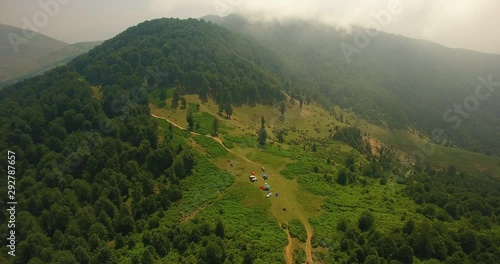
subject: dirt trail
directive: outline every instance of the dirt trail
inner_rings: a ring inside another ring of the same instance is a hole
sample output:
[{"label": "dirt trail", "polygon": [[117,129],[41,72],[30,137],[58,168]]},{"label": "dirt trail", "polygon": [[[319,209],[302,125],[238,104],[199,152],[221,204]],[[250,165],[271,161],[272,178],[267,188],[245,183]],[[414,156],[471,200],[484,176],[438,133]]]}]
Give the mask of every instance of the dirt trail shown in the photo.
[{"label": "dirt trail", "polygon": [[[311,242],[313,233],[310,225],[306,219],[301,219],[306,229],[307,234],[306,247],[306,255],[308,264],[313,264],[314,262],[312,256],[312,247]],[[204,135],[211,138],[216,141],[229,152],[244,160],[249,163],[256,165],[260,165],[255,162],[228,148],[224,145],[221,139],[208,135]],[[288,238],[288,244],[285,250],[285,258],[287,263],[293,263],[293,258],[292,241],[288,229],[286,231]],[[164,120],[168,122],[174,126],[182,130],[186,130],[187,128],[182,127],[170,120],[164,117],[158,116],[151,113],[151,116],[160,119]],[[181,220],[182,223],[191,219],[201,210],[212,204],[208,204],[191,213],[190,215],[185,218]],[[191,134],[199,136],[204,136],[200,134],[192,131],[190,132]]]},{"label": "dirt trail", "polygon": [[[248,162],[253,164],[258,165],[256,162],[252,161],[238,153],[237,153],[230,149],[225,146],[220,138],[215,137],[208,135],[204,135],[207,137],[211,138],[216,141],[229,152]],[[151,113],[151,116],[156,118],[164,120],[168,122],[174,126],[182,130],[186,130],[187,128],[182,127],[170,120],[166,118],[162,117],[156,115]],[[190,131],[191,134],[198,136],[204,136],[196,132]]]},{"label": "dirt trail", "polygon": [[293,252],[292,243],[292,239],[289,232],[288,228],[287,227],[286,232],[288,240],[288,243],[285,249],[285,259],[287,264],[293,264]]},{"label": "dirt trail", "polygon": [[312,256],[312,243],[311,245],[312,237],[312,233],[313,235],[312,229],[307,221],[303,221],[307,232],[306,249],[306,257],[307,261],[309,264],[313,264],[314,262]]}]

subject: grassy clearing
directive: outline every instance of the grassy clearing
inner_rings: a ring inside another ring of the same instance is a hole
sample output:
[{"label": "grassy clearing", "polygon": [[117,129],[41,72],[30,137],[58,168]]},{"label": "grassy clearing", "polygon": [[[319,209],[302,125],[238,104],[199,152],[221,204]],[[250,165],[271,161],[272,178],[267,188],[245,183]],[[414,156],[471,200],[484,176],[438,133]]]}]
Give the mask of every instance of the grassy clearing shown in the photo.
[{"label": "grassy clearing", "polygon": [[266,146],[265,151],[266,152],[273,155],[290,159],[297,160],[303,157],[304,154],[301,148],[296,146],[278,145],[269,145],[271,146]]},{"label": "grassy clearing", "polygon": [[305,175],[298,178],[298,183],[302,185],[306,189],[310,192],[319,195],[328,196],[333,194],[336,190],[333,182],[330,182],[330,183],[326,181],[324,176],[320,174],[310,173],[312,174]]},{"label": "grassy clearing", "polygon": [[256,137],[255,135],[247,134],[243,136],[235,136],[228,134],[227,134],[223,136],[225,142],[232,142],[228,144],[231,144],[236,145],[241,148],[251,148],[256,147]]},{"label": "grassy clearing", "polygon": [[[213,132],[213,124],[214,120],[216,117],[208,113],[204,112],[194,113],[193,117],[195,125],[194,126],[194,131],[203,135],[211,135]],[[218,132],[220,133],[224,133],[224,131],[227,131],[227,128],[222,125],[220,121],[219,123],[219,127]]]},{"label": "grassy clearing", "polygon": [[177,128],[172,125],[166,121],[161,119],[155,119],[155,120],[159,126],[159,142],[161,143],[165,141],[175,142],[179,145],[181,145],[185,144],[187,138],[191,137],[191,134],[188,132]]},{"label": "grassy clearing", "polygon": [[478,177],[492,177],[500,181],[500,158],[492,157],[460,149],[447,147],[428,143],[414,135],[404,131],[389,131],[379,127],[373,126],[367,126],[368,130],[373,136],[393,145],[398,149],[410,154],[416,151],[423,153],[426,160],[432,164],[447,168],[450,165],[454,165],[458,170],[463,171],[470,175]]}]

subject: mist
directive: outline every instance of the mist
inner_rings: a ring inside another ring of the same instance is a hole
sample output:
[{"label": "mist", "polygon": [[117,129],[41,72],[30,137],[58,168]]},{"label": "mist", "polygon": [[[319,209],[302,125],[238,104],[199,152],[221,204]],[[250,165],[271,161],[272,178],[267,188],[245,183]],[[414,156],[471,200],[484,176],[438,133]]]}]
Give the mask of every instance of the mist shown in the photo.
[{"label": "mist", "polygon": [[387,10],[390,5],[399,4],[402,12],[392,15],[390,23],[380,29],[386,32],[404,35],[408,37],[432,41],[453,48],[460,48],[492,53],[500,53],[500,35],[497,27],[500,23],[500,2],[493,0],[380,0],[355,0],[351,1],[339,0],[319,0],[315,1],[279,0],[272,1],[256,0],[149,0],[142,1],[120,0],[99,1],[95,0],[81,1],[70,0],[10,1],[3,0],[0,9],[0,23],[21,27],[25,27],[25,19],[32,20],[37,13],[44,12],[43,6],[56,2],[60,8],[54,16],[50,16],[46,25],[37,29],[41,33],[71,43],[86,41],[109,39],[127,28],[143,21],[161,17],[198,18],[207,15],[225,16],[231,13],[237,13],[261,21],[291,18],[319,21],[337,27],[348,28],[352,25],[370,26],[374,19],[374,15]]}]

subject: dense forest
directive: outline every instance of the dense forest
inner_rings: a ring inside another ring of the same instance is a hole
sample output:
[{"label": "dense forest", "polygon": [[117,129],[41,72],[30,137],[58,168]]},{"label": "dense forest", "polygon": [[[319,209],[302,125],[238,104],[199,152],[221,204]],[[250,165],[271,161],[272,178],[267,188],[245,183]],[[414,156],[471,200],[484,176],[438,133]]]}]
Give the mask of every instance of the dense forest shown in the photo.
[{"label": "dense forest", "polygon": [[[249,40],[232,33],[214,24],[201,22],[193,19],[185,21],[171,19],[145,22],[129,29],[83,56],[79,57],[70,64],[92,84],[106,86],[117,84],[130,87],[141,86],[144,81],[164,87],[177,87],[180,93],[198,93],[203,100],[210,96],[216,99],[219,104],[246,104],[253,105],[257,103],[270,104],[281,101],[283,97],[283,83],[268,70],[275,64],[279,64],[279,59],[256,44]],[[164,78],[158,80],[151,76],[148,80],[144,80],[149,68],[154,66]]]},{"label": "dense forest", "polygon": [[[270,104],[283,98],[281,82],[256,62],[272,61],[267,54],[247,40],[210,23],[193,20],[164,19],[145,22],[126,31],[65,66],[52,70],[46,74],[23,81],[0,91],[0,118],[1,122],[0,147],[3,153],[15,152],[17,217],[17,239],[16,262],[24,263],[117,263],[126,255],[135,263],[153,263],[154,259],[163,257],[172,249],[189,258],[195,257],[204,263],[222,263],[226,257],[225,250],[231,250],[224,238],[224,223],[201,222],[187,228],[160,226],[159,222],[170,205],[184,196],[178,182],[189,176],[200,157],[187,146],[182,136],[171,129],[160,135],[157,123],[150,118],[147,93],[159,87],[176,87],[179,93],[197,93],[203,98],[212,97],[222,104]],[[231,257],[250,263],[255,256],[237,253]],[[8,219],[5,196],[2,196],[1,222]],[[139,255],[126,253],[137,248],[136,243],[146,248]],[[1,232],[7,234],[7,225],[2,225]],[[6,167],[2,166],[1,172],[7,176]],[[6,182],[2,182],[1,188],[7,190]],[[213,168],[206,174],[212,174],[218,170]],[[6,254],[7,247],[3,247],[1,252]],[[107,246],[111,240],[115,247]],[[159,138],[170,139],[160,142]],[[233,249],[242,245],[234,244]]]},{"label": "dense forest", "polygon": [[[232,106],[263,104],[270,107],[281,107],[280,123],[292,111],[283,101],[286,91],[300,102],[317,102],[328,106],[335,102],[345,107],[353,106],[359,97],[350,97],[349,82],[341,90],[330,90],[328,81],[315,89],[311,80],[327,72],[318,71],[315,75],[294,72],[302,69],[264,46],[213,23],[201,20],[157,19],[134,26],[69,63],[40,76],[23,81],[0,91],[0,150],[4,153],[15,153],[16,203],[16,258],[1,258],[8,263],[158,263],[284,263],[285,228],[269,218],[267,209],[247,208],[236,202],[248,198],[239,191],[228,192],[219,202],[224,205],[207,210],[197,217],[179,221],[179,207],[189,198],[196,205],[201,200],[220,199],[206,194],[207,187],[192,189],[204,181],[218,192],[233,184],[233,176],[222,170],[214,160],[227,154],[230,144],[222,145],[203,135],[192,140],[195,115],[189,112],[185,115],[190,127],[185,131],[152,118],[148,95],[157,90],[172,92],[172,97],[177,99],[186,94],[196,94],[203,101],[214,100],[227,115],[219,120],[231,121]],[[308,138],[312,143],[311,151],[293,140],[286,148],[271,141],[270,121],[260,116],[261,126],[254,134],[233,136],[233,145],[242,144],[270,157],[284,158],[291,164],[279,164],[283,174],[312,193],[323,195],[325,213],[314,220],[313,246],[323,248],[316,258],[331,263],[347,259],[349,263],[413,263],[414,259],[455,263],[493,263],[500,258],[500,238],[497,231],[500,204],[498,182],[475,178],[458,171],[452,166],[444,170],[425,163],[413,165],[399,164],[390,149],[382,149],[374,156],[360,129],[346,126],[338,129],[329,137],[321,140]],[[330,201],[342,190],[357,191],[360,196],[369,192],[364,190],[390,184],[393,189],[403,186],[401,196],[412,201],[425,221],[401,218],[402,226],[387,233],[376,229],[378,218],[368,210],[355,219],[328,218],[336,205]],[[292,235],[303,241],[308,239],[299,220],[292,220],[289,228]],[[9,220],[8,197],[1,196],[0,221],[5,224]],[[207,134],[218,136],[225,126],[208,114],[213,125]],[[408,112],[402,112],[408,123],[387,119],[390,124],[410,124]],[[381,100],[380,105],[394,111],[400,104],[390,105]],[[487,142],[493,138],[471,137],[471,142]],[[1,225],[0,234],[9,234],[8,225]],[[7,166],[1,166],[2,175],[11,175]],[[283,145],[288,134],[274,132],[280,135]],[[1,247],[2,257],[7,255],[9,248]],[[7,181],[2,181],[0,188],[7,191]],[[214,151],[202,152],[203,146]],[[379,100],[366,93],[368,99]],[[324,94],[331,91],[326,101]]]}]

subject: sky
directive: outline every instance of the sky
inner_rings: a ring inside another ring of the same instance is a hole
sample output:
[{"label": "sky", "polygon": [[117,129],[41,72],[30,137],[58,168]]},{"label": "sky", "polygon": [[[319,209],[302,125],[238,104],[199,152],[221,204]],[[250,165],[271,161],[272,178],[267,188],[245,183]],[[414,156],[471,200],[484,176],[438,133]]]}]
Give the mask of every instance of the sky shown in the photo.
[{"label": "sky", "polygon": [[432,41],[453,48],[460,48],[500,54],[500,1],[496,0],[308,0],[139,0],[0,0],[0,23],[25,28],[31,26],[41,33],[69,43],[109,39],[124,30],[143,21],[161,17],[196,18],[211,14],[224,16],[234,12],[260,19],[274,19],[291,18],[312,19],[343,27],[350,25],[373,26],[377,15],[386,14],[387,22],[380,27],[382,31],[398,34],[413,38]]}]

